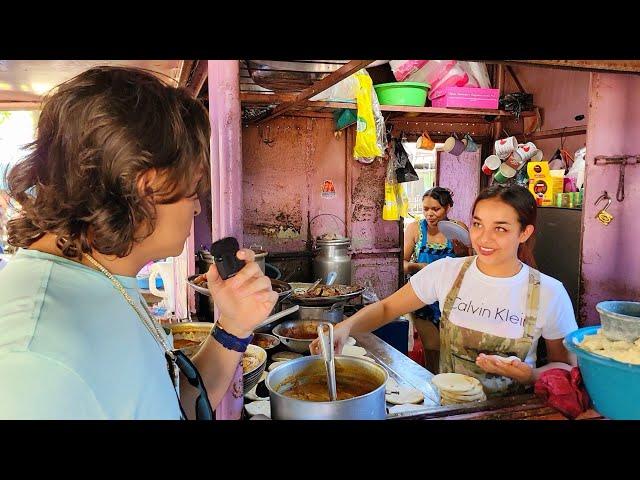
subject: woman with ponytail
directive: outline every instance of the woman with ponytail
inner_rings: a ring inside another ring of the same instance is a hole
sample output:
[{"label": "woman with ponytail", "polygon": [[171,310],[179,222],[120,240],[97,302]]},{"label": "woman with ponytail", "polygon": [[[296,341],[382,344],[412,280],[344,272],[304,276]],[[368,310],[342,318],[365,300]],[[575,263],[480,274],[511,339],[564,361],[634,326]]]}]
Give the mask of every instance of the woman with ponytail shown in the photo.
[{"label": "woman with ponytail", "polygon": [[[402,315],[437,301],[441,304],[439,372],[455,372],[478,378],[487,396],[498,396],[520,392],[531,386],[543,371],[550,368],[571,368],[575,361],[562,344],[563,337],[577,328],[571,300],[561,282],[537,271],[531,250],[536,222],[536,202],[527,188],[516,185],[502,186],[495,185],[481,192],[474,203],[470,238],[477,256],[457,258],[444,258],[423,268],[399,291],[381,301],[366,307],[336,326],[334,338],[339,353],[349,335],[372,331]],[[540,337],[544,338],[550,363],[536,369],[536,351]],[[311,353],[318,353],[318,340],[311,344]]]}]

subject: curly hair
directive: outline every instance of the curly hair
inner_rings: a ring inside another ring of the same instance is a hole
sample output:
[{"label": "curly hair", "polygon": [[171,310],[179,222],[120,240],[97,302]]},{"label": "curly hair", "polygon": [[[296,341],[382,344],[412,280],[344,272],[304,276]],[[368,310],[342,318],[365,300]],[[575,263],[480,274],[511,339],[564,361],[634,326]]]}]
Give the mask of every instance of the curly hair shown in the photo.
[{"label": "curly hair", "polygon": [[[155,206],[206,193],[209,187],[209,156],[210,126],[206,108],[185,90],[167,85],[153,74],[141,69],[103,66],[90,69],[55,88],[44,101],[37,128],[35,141],[29,145],[30,153],[7,174],[8,189],[12,198],[21,205],[20,215],[8,222],[8,242],[15,247],[27,247],[46,233],[52,233],[66,240],[61,248],[66,257],[77,257],[95,250],[103,254],[124,257],[130,253],[134,245],[150,235],[155,228],[156,214]],[[159,185],[140,192],[139,177],[153,169],[158,173]]]}]

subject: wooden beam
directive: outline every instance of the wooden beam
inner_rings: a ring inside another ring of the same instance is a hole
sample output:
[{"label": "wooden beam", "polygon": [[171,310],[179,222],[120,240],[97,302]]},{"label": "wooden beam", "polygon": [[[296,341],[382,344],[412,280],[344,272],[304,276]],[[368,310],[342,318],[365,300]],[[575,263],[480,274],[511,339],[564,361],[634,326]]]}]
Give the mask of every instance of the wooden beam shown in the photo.
[{"label": "wooden beam", "polygon": [[495,63],[518,64],[523,64],[536,66],[571,69],[576,69],[590,71],[602,71],[616,73],[640,73],[640,60],[505,60],[507,61]]},{"label": "wooden beam", "polygon": [[270,104],[278,104],[288,102],[295,100],[297,93],[267,93],[241,92],[240,97],[241,103],[253,105]]},{"label": "wooden beam", "polygon": [[297,94],[294,100],[281,104],[273,110],[270,115],[258,121],[257,123],[263,123],[270,119],[275,118],[294,108],[317,94],[327,89],[373,62],[374,60],[352,60],[313,85],[303,90]]},{"label": "wooden beam", "polygon": [[291,117],[301,117],[322,118],[333,118],[333,113],[329,112],[304,111],[303,111],[295,111],[288,113],[284,114],[284,116]]},{"label": "wooden beam", "polygon": [[193,75],[191,77],[186,88],[191,94],[196,99],[208,76],[208,60],[198,60],[198,62],[194,69]]},{"label": "wooden beam", "polygon": [[520,92],[526,92],[516,75],[514,71],[512,66],[508,65],[507,66],[506,68],[509,73],[513,79],[517,86]]},{"label": "wooden beam", "polygon": [[578,135],[582,135],[587,133],[587,125],[580,125],[582,126],[565,127],[567,128],[549,130],[543,131],[539,131],[529,135],[525,134],[523,136],[528,140],[536,140],[552,138],[558,138]]},{"label": "wooden beam", "polygon": [[194,62],[194,60],[183,60],[179,77],[178,84],[179,87],[185,87],[190,75]]},{"label": "wooden beam", "polygon": [[[496,71],[495,87],[499,89],[499,96],[502,96],[504,92],[505,76],[505,72],[504,65],[498,64]],[[502,123],[499,119],[494,125],[494,140],[499,139],[502,133],[502,129],[503,127]]]}]

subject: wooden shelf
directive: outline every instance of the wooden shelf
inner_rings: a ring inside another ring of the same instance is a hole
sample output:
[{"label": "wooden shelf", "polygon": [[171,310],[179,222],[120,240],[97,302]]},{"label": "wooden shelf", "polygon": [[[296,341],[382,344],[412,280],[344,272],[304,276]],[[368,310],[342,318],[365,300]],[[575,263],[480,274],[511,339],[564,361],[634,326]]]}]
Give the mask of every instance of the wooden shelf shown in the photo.
[{"label": "wooden shelf", "polygon": [[524,136],[526,140],[537,140],[553,138],[559,138],[578,135],[583,135],[587,133],[587,125],[582,125],[580,126],[575,126],[558,129],[539,131],[533,133],[528,135],[525,134]]},{"label": "wooden shelf", "polygon": [[[456,123],[473,121],[478,122],[491,123],[499,119],[515,119],[514,114],[502,110],[425,107],[381,105],[381,109],[386,121],[392,122],[396,120],[426,121],[435,119]],[[345,102],[312,101],[308,100],[298,104],[294,109],[290,110],[290,115],[311,116],[331,116],[333,111],[341,109],[357,109],[356,103]],[[240,95],[242,104],[246,107],[261,108],[278,105],[283,101],[290,100],[291,95],[271,94],[261,94],[244,92]],[[536,116],[535,110],[531,112],[522,112],[521,117]],[[492,117],[488,120],[484,117]]]}]

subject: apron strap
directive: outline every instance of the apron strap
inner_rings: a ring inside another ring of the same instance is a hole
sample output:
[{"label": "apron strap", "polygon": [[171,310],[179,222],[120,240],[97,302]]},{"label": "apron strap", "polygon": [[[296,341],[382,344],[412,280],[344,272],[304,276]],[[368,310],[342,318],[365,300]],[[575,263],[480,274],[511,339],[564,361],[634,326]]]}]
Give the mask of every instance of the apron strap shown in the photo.
[{"label": "apron strap", "polygon": [[527,303],[523,334],[523,338],[533,341],[535,328],[537,321],[540,296],[540,272],[532,267],[529,267],[529,276],[527,298]]},{"label": "apron strap", "polygon": [[449,334],[450,324],[449,317],[454,303],[460,290],[463,279],[469,267],[476,257],[475,256],[466,258],[445,300],[440,319],[441,323],[441,328],[440,339],[441,343],[440,350],[440,371],[451,371],[451,359],[450,355],[451,343],[451,339]]},{"label": "apron strap", "polygon": [[462,266],[446,298],[442,312],[448,316],[449,316],[451,310],[460,290],[463,279],[468,269],[476,257],[474,255],[473,257],[469,257],[464,261]]}]

